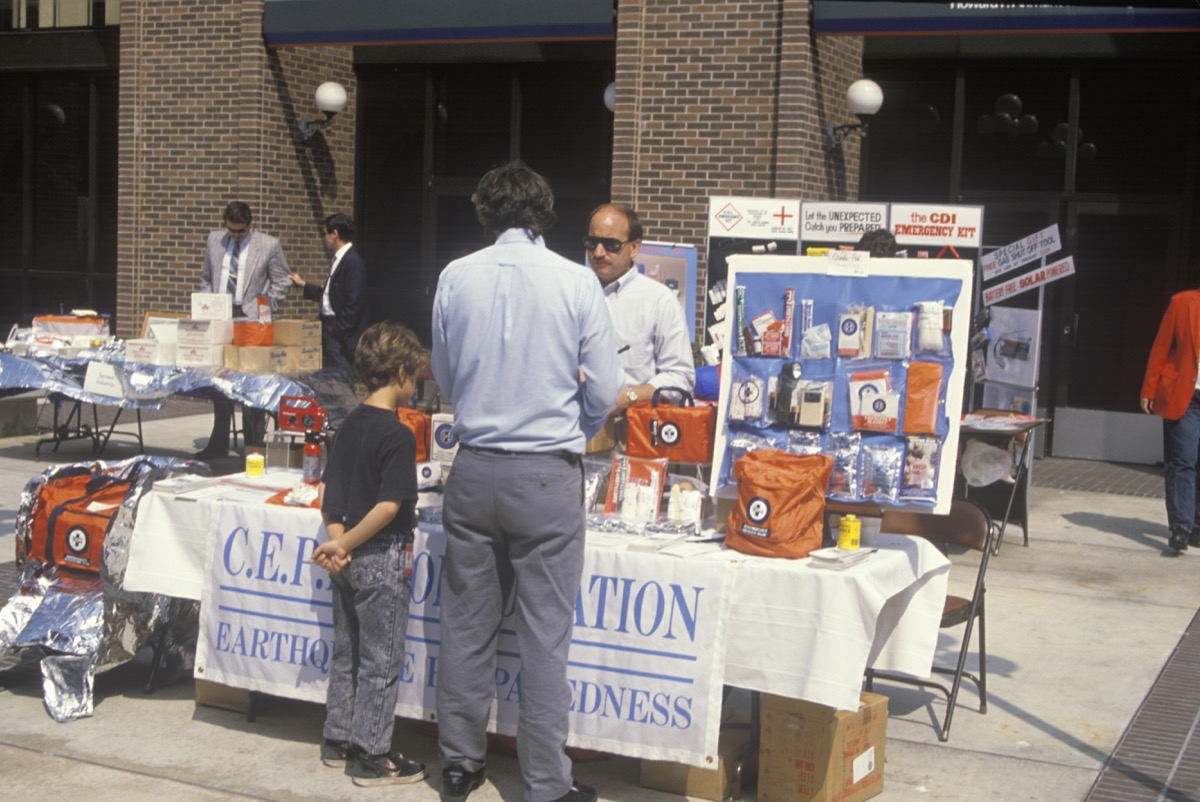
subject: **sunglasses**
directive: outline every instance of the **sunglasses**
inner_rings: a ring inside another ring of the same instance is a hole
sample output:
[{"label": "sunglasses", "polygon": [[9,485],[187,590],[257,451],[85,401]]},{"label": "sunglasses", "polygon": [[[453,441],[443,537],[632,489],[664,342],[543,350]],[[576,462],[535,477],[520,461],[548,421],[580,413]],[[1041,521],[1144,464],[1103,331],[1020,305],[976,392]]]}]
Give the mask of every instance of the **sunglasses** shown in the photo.
[{"label": "sunglasses", "polygon": [[627,240],[623,241],[616,238],[608,237],[597,237],[588,235],[584,237],[582,241],[587,251],[594,251],[597,247],[602,245],[607,253],[615,253],[621,250],[625,244],[632,242],[634,240]]}]

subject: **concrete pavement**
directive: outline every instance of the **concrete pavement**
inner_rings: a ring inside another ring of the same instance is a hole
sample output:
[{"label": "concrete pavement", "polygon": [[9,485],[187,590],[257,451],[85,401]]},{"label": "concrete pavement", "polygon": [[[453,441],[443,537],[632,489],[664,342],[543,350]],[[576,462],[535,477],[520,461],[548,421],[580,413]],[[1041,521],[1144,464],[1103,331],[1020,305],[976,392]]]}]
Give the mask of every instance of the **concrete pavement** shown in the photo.
[{"label": "concrete pavement", "polygon": [[[879,683],[875,689],[890,696],[886,771],[880,802],[966,800],[1082,800],[1200,604],[1200,551],[1178,556],[1167,552],[1162,500],[1034,488],[1029,548],[1020,546],[1019,530],[1012,528],[989,570],[987,604],[989,713],[980,716],[973,687],[964,684],[949,743],[939,743],[933,722],[946,712],[942,700],[920,689]],[[96,677],[94,717],[57,725],[44,711],[37,680],[0,684],[0,785],[8,798],[159,799],[167,796],[179,800],[437,799],[436,741],[399,721],[396,747],[430,765],[432,782],[381,789],[356,788],[341,771],[323,767],[316,755],[324,709],[318,705],[273,699],[253,724],[238,713],[195,705],[193,682],[185,679],[149,695],[142,693],[147,655]],[[0,561],[11,560],[13,519],[23,483],[54,460],[72,462],[91,458],[87,443],[69,443],[35,461],[33,436],[0,440]],[[619,801],[680,799],[638,786],[638,761],[617,757],[576,765],[576,778],[598,788],[602,799]],[[196,415],[145,422],[148,452],[184,457],[203,445],[212,417]],[[491,755],[488,782],[471,800],[518,802],[522,786],[514,757]],[[968,593],[973,574],[964,565],[951,573],[951,592]],[[957,629],[941,634],[940,663],[956,653]],[[129,457],[135,452],[124,440],[112,439],[106,459]],[[741,798],[755,799],[752,787]]]}]

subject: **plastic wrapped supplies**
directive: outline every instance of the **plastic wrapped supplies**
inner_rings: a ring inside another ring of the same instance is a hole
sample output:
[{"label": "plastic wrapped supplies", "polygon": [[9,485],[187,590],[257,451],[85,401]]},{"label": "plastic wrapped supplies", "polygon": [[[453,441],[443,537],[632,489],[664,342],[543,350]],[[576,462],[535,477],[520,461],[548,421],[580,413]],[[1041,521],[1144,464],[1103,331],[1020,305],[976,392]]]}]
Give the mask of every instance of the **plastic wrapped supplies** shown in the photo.
[{"label": "plastic wrapped supplies", "polygon": [[1004,449],[973,439],[966,442],[960,465],[960,470],[968,485],[975,487],[983,487],[998,481],[1012,481],[1013,463],[1011,455]]}]

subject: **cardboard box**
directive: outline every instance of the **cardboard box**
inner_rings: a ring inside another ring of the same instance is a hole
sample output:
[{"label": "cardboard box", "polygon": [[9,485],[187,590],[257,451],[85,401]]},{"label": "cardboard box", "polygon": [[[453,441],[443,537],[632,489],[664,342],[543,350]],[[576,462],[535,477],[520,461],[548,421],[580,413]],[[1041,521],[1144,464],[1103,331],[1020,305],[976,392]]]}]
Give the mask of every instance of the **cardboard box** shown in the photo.
[{"label": "cardboard box", "polygon": [[151,339],[132,339],[125,342],[125,357],[127,362],[131,362],[154,365],[175,365],[176,355],[176,342],[162,342]]},{"label": "cardboard box", "polygon": [[235,688],[206,680],[195,678],[196,704],[211,706],[243,713],[248,713],[250,709],[250,690]]},{"label": "cardboard box", "polygon": [[274,325],[275,344],[280,345],[315,346],[321,345],[321,320],[275,320]]},{"label": "cardboard box", "polygon": [[186,345],[181,343],[176,346],[176,366],[222,366],[224,362],[224,345]]},{"label": "cardboard box", "polygon": [[178,342],[178,319],[160,319],[149,321],[146,327],[145,335],[147,339],[155,340],[161,342],[175,344]]},{"label": "cardboard box", "polygon": [[431,416],[430,455],[430,460],[441,462],[445,466],[452,464],[458,449],[458,442],[457,437],[452,430],[454,419],[452,413],[435,413]]},{"label": "cardboard box", "polygon": [[298,372],[299,356],[299,346],[282,346],[276,345],[271,348],[270,359],[270,372],[280,374],[293,374]]},{"label": "cardboard box", "polygon": [[233,324],[231,320],[180,319],[177,325],[177,341],[179,346],[192,345],[218,345],[231,344],[233,340]]},{"label": "cardboard box", "polygon": [[646,759],[641,760],[640,784],[644,787],[692,797],[719,801],[740,798],[743,762],[751,740],[751,734],[748,723],[722,725],[719,739],[717,768],[708,769],[700,768],[684,764]]},{"label": "cardboard box", "polygon": [[236,348],[239,372],[248,374],[265,375],[275,372],[272,368],[272,355],[276,348],[266,346],[244,346]]},{"label": "cardboard box", "polygon": [[883,789],[888,698],[878,694],[862,693],[859,710],[851,712],[803,701],[766,694],[762,696],[758,786],[757,799],[761,802],[859,802],[878,795]]},{"label": "cardboard box", "polygon": [[199,319],[232,320],[232,296],[228,293],[212,293],[192,292],[191,297],[191,318]]},{"label": "cardboard box", "polygon": [[297,352],[297,370],[302,371],[315,371],[322,369],[322,348],[319,344],[314,346],[293,346]]},{"label": "cardboard box", "polygon": [[223,348],[223,365],[226,369],[238,371],[240,368],[239,349],[233,345],[225,345]]}]

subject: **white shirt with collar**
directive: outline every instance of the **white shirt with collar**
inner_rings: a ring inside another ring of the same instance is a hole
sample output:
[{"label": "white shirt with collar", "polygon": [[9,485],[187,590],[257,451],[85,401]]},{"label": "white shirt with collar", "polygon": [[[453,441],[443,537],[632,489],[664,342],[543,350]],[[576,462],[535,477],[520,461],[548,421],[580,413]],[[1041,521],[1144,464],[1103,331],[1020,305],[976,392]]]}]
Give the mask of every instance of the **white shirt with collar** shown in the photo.
[{"label": "white shirt with collar", "polygon": [[322,298],[322,315],[330,317],[336,316],[331,304],[330,297],[330,289],[332,282],[332,278],[336,269],[345,253],[351,248],[353,243],[351,242],[340,247],[335,253],[332,260],[328,277],[326,281]]},{"label": "white shirt with collar", "polygon": [[677,387],[692,393],[695,380],[694,358],[686,324],[677,295],[665,286],[631,268],[627,273],[604,288],[604,294],[616,333],[627,387],[648,383],[656,388]]}]

